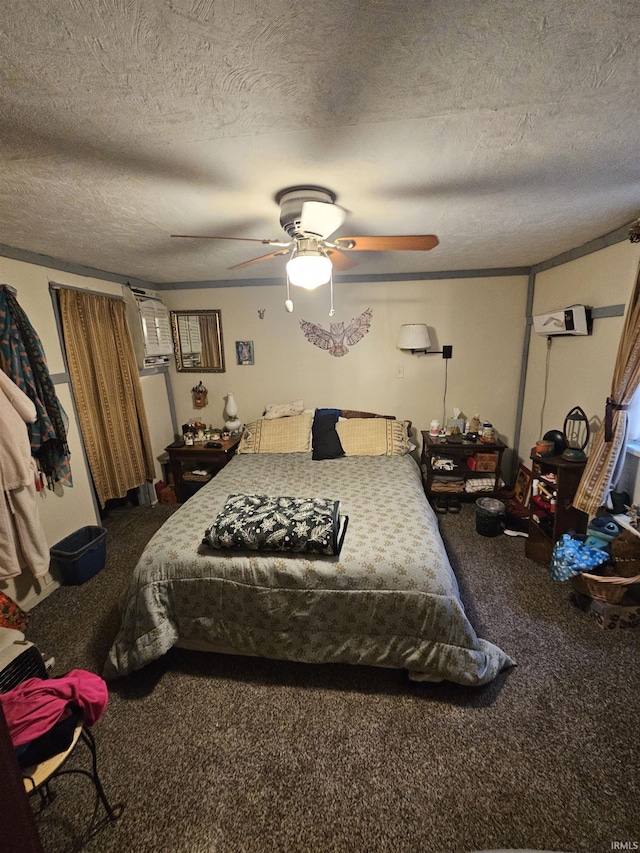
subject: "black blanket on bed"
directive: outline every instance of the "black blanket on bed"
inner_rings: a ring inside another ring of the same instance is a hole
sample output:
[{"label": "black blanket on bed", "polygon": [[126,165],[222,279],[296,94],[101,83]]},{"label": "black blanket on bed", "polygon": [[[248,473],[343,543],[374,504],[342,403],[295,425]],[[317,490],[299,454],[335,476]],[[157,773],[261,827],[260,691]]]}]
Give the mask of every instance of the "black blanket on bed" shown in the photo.
[{"label": "black blanket on bed", "polygon": [[212,526],[205,531],[203,543],[214,548],[224,550],[281,551],[304,552],[331,555],[339,555],[348,523],[348,516],[340,516],[340,502],[332,499],[235,494],[229,496],[223,508],[216,518]]}]

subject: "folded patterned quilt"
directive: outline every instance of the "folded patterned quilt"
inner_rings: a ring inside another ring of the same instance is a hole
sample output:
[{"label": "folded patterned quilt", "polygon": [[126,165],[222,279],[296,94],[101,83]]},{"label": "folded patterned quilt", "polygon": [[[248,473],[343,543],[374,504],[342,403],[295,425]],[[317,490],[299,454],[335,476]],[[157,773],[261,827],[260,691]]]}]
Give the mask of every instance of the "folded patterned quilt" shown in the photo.
[{"label": "folded patterned quilt", "polygon": [[276,497],[261,495],[234,494],[229,496],[223,508],[216,518],[212,526],[205,531],[203,544],[217,549],[236,550],[309,552],[328,555],[338,555],[342,547],[349,517],[340,515],[340,501],[318,498]]}]

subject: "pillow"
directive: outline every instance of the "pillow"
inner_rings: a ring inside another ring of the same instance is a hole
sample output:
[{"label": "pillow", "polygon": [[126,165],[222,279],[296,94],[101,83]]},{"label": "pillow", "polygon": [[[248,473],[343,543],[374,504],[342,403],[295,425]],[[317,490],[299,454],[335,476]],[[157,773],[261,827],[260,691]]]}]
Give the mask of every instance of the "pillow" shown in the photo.
[{"label": "pillow", "polygon": [[[316,460],[331,459],[345,456],[345,452],[341,444],[340,439],[336,431],[336,423],[338,419],[338,415],[336,411],[324,414],[316,414],[313,421],[312,434],[312,459]],[[316,410],[319,412],[324,410]]]},{"label": "pillow", "polygon": [[371,456],[386,455],[406,455],[410,450],[405,422],[382,418],[353,418],[339,421],[335,427],[346,456],[361,455]]},{"label": "pillow", "polygon": [[303,413],[304,407],[302,400],[297,400],[290,403],[276,404],[267,404],[264,417],[266,419],[277,419],[285,417],[295,416]]},{"label": "pillow", "polygon": [[276,419],[261,418],[247,424],[236,453],[284,453],[307,452],[311,451],[311,425],[313,417],[312,412]]}]

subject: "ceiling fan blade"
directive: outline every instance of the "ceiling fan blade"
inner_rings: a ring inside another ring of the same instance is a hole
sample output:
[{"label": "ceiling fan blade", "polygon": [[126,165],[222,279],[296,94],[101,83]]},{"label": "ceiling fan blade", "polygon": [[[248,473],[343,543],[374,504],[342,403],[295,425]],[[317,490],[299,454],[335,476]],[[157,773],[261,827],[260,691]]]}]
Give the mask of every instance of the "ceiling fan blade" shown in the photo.
[{"label": "ceiling fan blade", "polygon": [[236,269],[245,267],[258,262],[262,261],[281,255],[289,254],[290,251],[289,248],[284,248],[277,251],[243,262],[233,265],[227,269]]},{"label": "ceiling fan blade", "polygon": [[336,204],[312,200],[302,203],[300,222],[300,228],[303,233],[326,238],[337,230],[346,219],[348,211]]},{"label": "ceiling fan blade", "polygon": [[330,259],[335,270],[339,272],[349,269],[357,265],[357,262],[340,251],[336,249],[327,248],[326,252]]},{"label": "ceiling fan blade", "polygon": [[169,236],[176,238],[201,239],[233,240],[235,241],[256,242],[268,245],[285,247],[289,247],[292,243],[278,240],[251,238],[245,238],[231,237],[212,235],[194,235],[172,234]]},{"label": "ceiling fan blade", "polygon": [[334,241],[337,247],[342,250],[371,251],[406,250],[417,251],[427,251],[438,245],[439,241],[435,235],[406,235],[404,236],[371,236],[339,237]]}]

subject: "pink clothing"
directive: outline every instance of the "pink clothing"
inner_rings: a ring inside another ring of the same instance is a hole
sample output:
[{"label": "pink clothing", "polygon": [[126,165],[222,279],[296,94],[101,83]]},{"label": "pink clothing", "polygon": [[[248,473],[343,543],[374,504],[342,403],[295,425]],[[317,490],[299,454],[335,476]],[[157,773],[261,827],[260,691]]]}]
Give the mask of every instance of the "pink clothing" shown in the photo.
[{"label": "pink clothing", "polygon": [[27,679],[5,694],[0,694],[0,699],[11,737],[15,747],[31,742],[47,732],[65,716],[70,704],[82,711],[84,724],[90,726],[99,720],[107,707],[108,699],[108,690],[105,682],[100,676],[85,670],[71,670],[65,677],[48,679],[34,678]]}]

